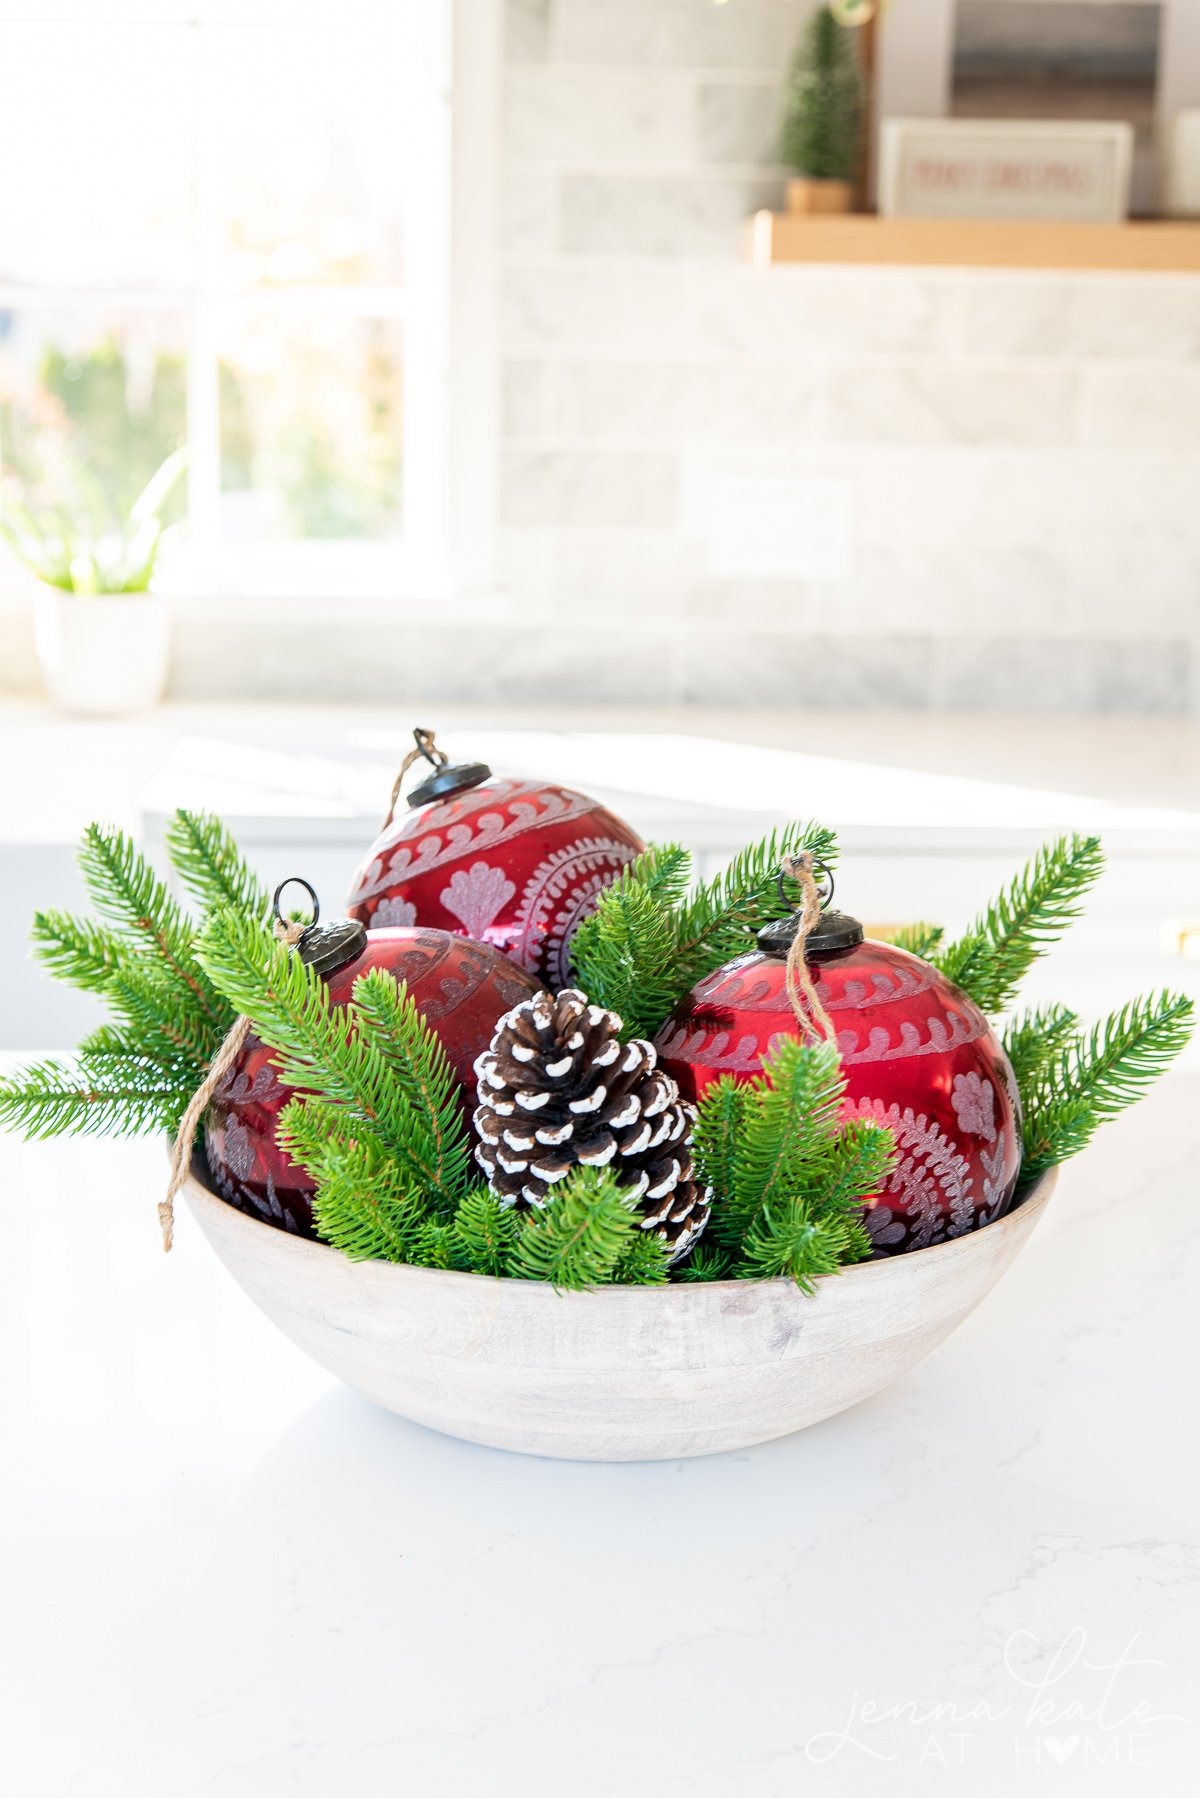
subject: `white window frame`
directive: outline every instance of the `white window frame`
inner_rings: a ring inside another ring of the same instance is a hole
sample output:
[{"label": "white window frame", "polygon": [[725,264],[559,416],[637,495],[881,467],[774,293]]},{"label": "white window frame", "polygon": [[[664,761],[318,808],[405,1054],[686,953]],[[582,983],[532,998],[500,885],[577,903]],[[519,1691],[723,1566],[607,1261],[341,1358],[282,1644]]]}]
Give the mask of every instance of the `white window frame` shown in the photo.
[{"label": "white window frame", "polygon": [[[220,284],[213,273],[216,227],[203,126],[209,58],[197,55],[198,164],[195,183],[196,282],[186,289],[0,286],[0,308],[131,310],[185,315],[189,467],[188,538],[171,561],[170,589],[193,597],[425,602],[494,591],[498,419],[494,313],[495,151],[502,52],[500,0],[407,0],[393,35],[407,179],[404,287],[337,285],[238,290]],[[256,310],[282,315],[400,319],[404,328],[403,533],[398,539],[373,542],[334,540],[221,544],[218,525],[220,454],[217,347],[222,316]]]}]

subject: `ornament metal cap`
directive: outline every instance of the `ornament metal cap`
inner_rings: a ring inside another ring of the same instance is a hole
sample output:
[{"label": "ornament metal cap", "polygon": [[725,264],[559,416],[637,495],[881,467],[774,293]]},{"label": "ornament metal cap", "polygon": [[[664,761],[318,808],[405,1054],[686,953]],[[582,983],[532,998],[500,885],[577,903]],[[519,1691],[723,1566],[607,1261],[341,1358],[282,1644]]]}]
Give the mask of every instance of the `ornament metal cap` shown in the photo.
[{"label": "ornament metal cap", "polygon": [[410,808],[418,807],[437,799],[443,799],[481,784],[491,777],[492,769],[481,762],[451,765],[448,756],[435,746],[432,732],[418,728],[413,733],[417,749],[433,767],[434,771],[407,794],[407,803]]},{"label": "ornament metal cap", "polygon": [[[813,864],[820,869],[822,876],[822,913],[808,936],[805,948],[806,956],[828,954],[856,946],[863,942],[865,933],[860,921],[844,912],[828,909],[834,890],[833,876],[825,863],[817,861]],[[773,921],[758,931],[756,939],[759,949],[769,955],[785,959],[800,926],[801,910],[795,907],[787,916]],[[786,898],[782,870],[777,880],[781,898]]]},{"label": "ornament metal cap", "polygon": [[273,898],[274,917],[281,926],[287,923],[280,910],[280,896],[287,886],[295,884],[305,888],[313,908],[313,917],[294,947],[301,961],[320,975],[328,976],[357,958],[367,946],[367,931],[361,923],[348,918],[336,918],[324,924],[319,923],[320,911],[318,895],[312,885],[301,877],[288,877],[277,886]]}]

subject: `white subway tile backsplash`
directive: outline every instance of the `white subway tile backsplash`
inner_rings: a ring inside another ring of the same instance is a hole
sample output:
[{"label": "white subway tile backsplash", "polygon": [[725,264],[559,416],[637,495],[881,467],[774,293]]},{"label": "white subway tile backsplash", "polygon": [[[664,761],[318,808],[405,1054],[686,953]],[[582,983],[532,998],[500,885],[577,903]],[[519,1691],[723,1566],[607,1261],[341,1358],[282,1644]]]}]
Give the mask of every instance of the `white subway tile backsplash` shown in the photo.
[{"label": "white subway tile backsplash", "polygon": [[939,709],[989,712],[1064,713],[1108,712],[1138,715],[1169,715],[1184,710],[1189,698],[1191,647],[1184,640],[1140,644],[1087,637],[1059,640],[1032,635],[1024,638],[942,640],[938,643],[934,703]]},{"label": "white subway tile backsplash", "polygon": [[431,629],[423,633],[420,644],[420,697],[436,700],[507,704],[527,703],[547,705],[567,703],[658,705],[670,703],[675,698],[673,649],[668,636],[659,630],[615,634],[598,619],[588,628],[572,628],[563,621],[532,626],[518,615],[503,628],[464,631]]},{"label": "white subway tile backsplash", "polygon": [[504,51],[507,62],[519,64],[544,62],[548,54],[550,19],[552,0],[505,0],[504,19]]},{"label": "white subway tile backsplash", "polygon": [[727,4],[714,4],[712,0],[555,0],[559,16],[559,50],[565,61],[630,66],[691,67],[752,69],[773,72],[783,68],[813,6],[813,0],[788,5],[780,0],[732,0]]},{"label": "white subway tile backsplash", "polygon": [[1072,441],[1078,377],[1073,369],[1044,365],[1034,368],[1008,365],[974,366],[958,361],[942,360],[904,367],[851,365],[832,368],[827,375],[821,434],[834,441],[982,445],[1066,445]]},{"label": "white subway tile backsplash", "polygon": [[724,631],[691,626],[683,642],[683,702],[738,707],[804,707],[808,709],[869,708],[878,710],[919,711],[929,707],[931,652],[926,640],[859,633],[840,635],[764,631],[743,624]]},{"label": "white subway tile backsplash", "polygon": [[554,539],[553,569],[555,590],[565,605],[601,605],[607,615],[659,618],[679,616],[690,592],[703,575],[703,544],[680,530],[649,530],[628,528],[620,530],[578,530],[558,532]]},{"label": "white subway tile backsplash", "polygon": [[504,143],[508,156],[551,163],[575,162],[593,166],[684,164],[693,159],[695,147],[695,98],[693,84],[687,79],[628,75],[588,76],[551,67],[542,69],[510,71],[504,85]]},{"label": "white subway tile backsplash", "polygon": [[958,317],[955,285],[944,276],[906,271],[837,269],[796,265],[759,269],[733,262],[697,272],[694,283],[697,341],[706,352],[731,358],[772,356],[797,359],[823,355],[854,356],[945,354],[953,349]]},{"label": "white subway tile backsplash", "polygon": [[777,162],[781,96],[779,81],[702,81],[697,92],[697,153],[701,162],[772,166]]},{"label": "white subway tile backsplash", "polygon": [[502,457],[502,523],[520,527],[667,526],[675,521],[677,502],[677,459],[668,453],[614,453],[570,450],[510,451]]},{"label": "white subway tile backsplash", "polygon": [[729,178],[714,176],[614,176],[569,173],[563,176],[559,194],[558,242],[563,249],[573,253],[728,258],[736,253],[745,222],[753,212],[778,201],[779,181],[769,176]]},{"label": "white subway tile backsplash", "polygon": [[540,260],[510,264],[502,274],[501,333],[506,354],[602,354],[675,355],[685,353],[692,337],[690,288],[686,267],[665,261],[625,267],[599,266],[586,262]]},{"label": "white subway tile backsplash", "polygon": [[819,376],[813,366],[713,362],[656,362],[568,361],[556,369],[557,397],[553,425],[563,436],[685,443],[698,433],[717,440],[802,442],[812,435]]},{"label": "white subway tile backsplash", "polygon": [[1177,452],[1200,457],[1200,365],[1165,362],[1095,363],[1082,370],[1077,440],[1084,448],[1110,448],[1125,451]]},{"label": "white subway tile backsplash", "polygon": [[1086,360],[1095,358],[1186,359],[1200,356],[1200,306],[1196,282],[1193,278],[1144,274],[1130,278],[1102,274],[1060,275],[1052,273],[1020,274],[994,271],[963,275],[963,334],[966,353],[988,356],[1005,355]]},{"label": "white subway tile backsplash", "polygon": [[1156,712],[1200,706],[1200,278],[1020,271],[748,265],[741,257],[744,219],[756,206],[780,204],[783,172],[774,167],[781,81],[812,0],[508,0],[501,156],[501,585],[527,632],[488,626],[465,653],[457,634],[427,632],[419,651],[405,644],[405,676],[431,695],[699,700],[714,704]]},{"label": "white subway tile backsplash", "polygon": [[535,358],[505,361],[501,370],[501,427],[504,438],[538,436],[546,428],[547,412],[545,392],[548,378],[547,364]]},{"label": "white subway tile backsplash", "polygon": [[552,166],[524,161],[508,161],[502,182],[497,235],[497,242],[502,255],[509,256],[550,252],[554,248],[557,219],[558,175]]}]

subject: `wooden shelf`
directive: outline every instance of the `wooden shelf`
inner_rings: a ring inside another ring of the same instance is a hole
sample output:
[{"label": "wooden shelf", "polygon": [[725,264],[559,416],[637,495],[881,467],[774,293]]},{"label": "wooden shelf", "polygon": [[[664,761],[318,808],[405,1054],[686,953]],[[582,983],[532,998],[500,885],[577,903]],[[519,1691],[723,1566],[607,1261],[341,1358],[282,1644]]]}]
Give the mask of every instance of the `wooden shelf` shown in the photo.
[{"label": "wooden shelf", "polygon": [[1140,221],[1106,224],[1042,221],[900,219],[863,215],[808,215],[760,211],[749,222],[749,253],[754,264],[806,263],[1200,272],[1200,223],[1181,221]]}]

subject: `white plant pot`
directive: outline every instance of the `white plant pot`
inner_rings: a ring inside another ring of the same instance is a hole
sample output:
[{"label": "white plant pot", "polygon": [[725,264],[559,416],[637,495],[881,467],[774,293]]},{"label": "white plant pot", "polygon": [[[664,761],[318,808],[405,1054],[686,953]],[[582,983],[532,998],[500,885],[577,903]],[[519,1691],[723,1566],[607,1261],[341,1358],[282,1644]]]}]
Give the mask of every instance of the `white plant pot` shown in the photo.
[{"label": "white plant pot", "polygon": [[915,1366],[971,1312],[1006,1270],[1032,1233],[1056,1181],[1053,1169],[1037,1182],[1016,1209],[984,1229],[928,1249],[851,1267],[805,1296],[787,1279],[604,1289],[562,1295],[548,1285],[377,1262],[355,1262],[325,1245],[285,1233],[233,1209],[192,1175],[185,1188],[193,1212],[216,1253],[250,1297],[299,1346],[344,1382],[394,1412],[456,1437],[526,1453],[578,1460],[676,1459],[749,1446],[793,1432],[856,1404]]},{"label": "white plant pot", "polygon": [[151,594],[80,596],[40,583],[34,593],[35,642],[48,693],[55,704],[69,713],[90,715],[118,715],[146,709],[161,699],[167,680],[170,642],[170,612],[166,600]]}]

